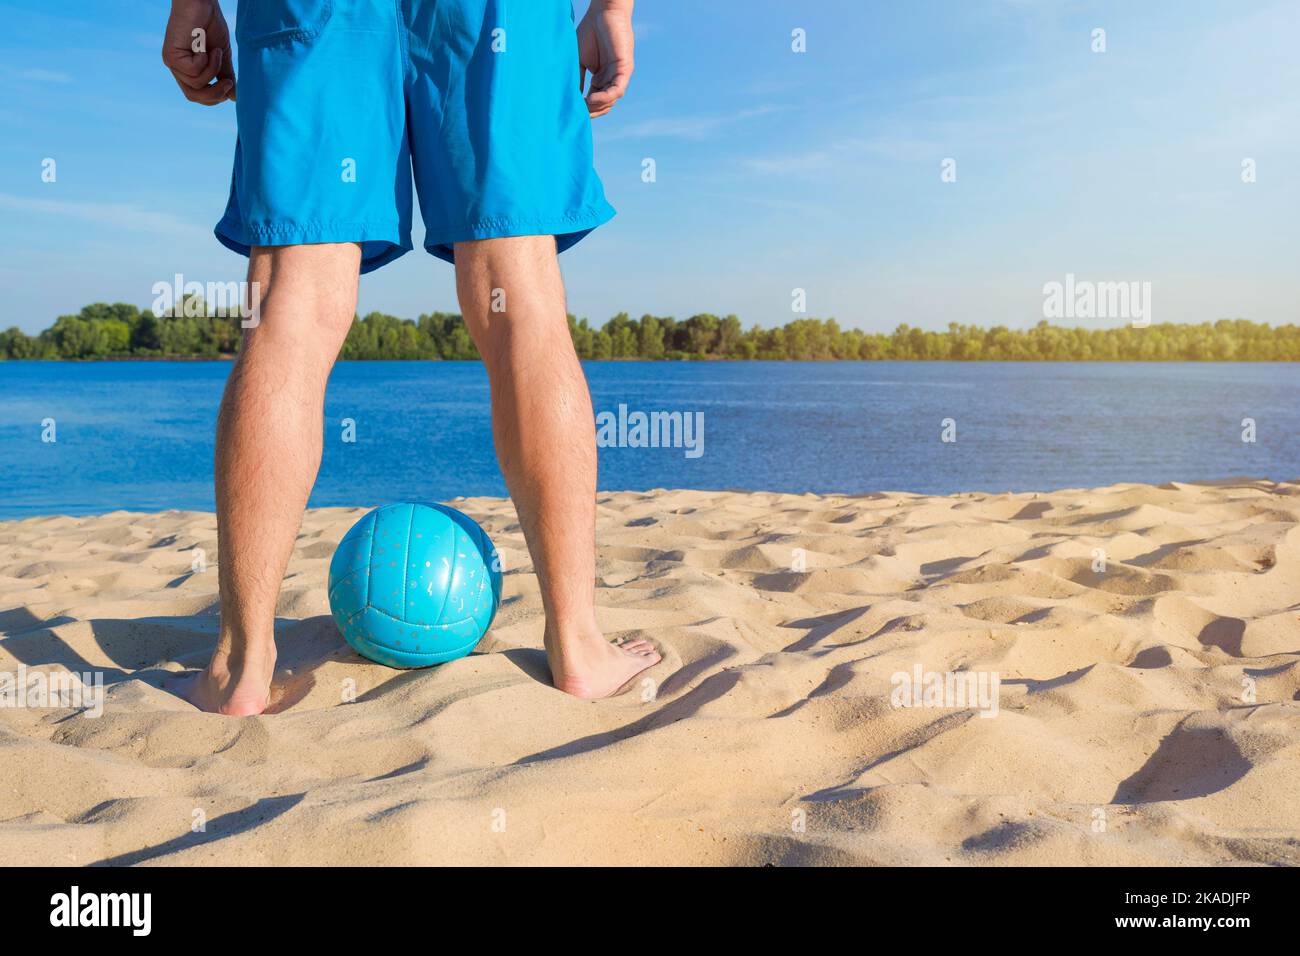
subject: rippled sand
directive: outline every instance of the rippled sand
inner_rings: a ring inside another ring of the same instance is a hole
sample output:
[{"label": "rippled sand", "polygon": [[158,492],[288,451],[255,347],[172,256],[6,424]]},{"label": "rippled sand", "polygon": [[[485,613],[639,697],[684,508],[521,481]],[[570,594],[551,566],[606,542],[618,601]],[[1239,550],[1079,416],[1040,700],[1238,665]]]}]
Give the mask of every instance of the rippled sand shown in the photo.
[{"label": "rippled sand", "polygon": [[[214,516],[193,511],[0,522],[0,670],[102,672],[107,694],[98,718],[67,708],[0,708],[0,859],[10,863],[833,863],[1133,863],[1300,862],[1300,484],[1243,479],[1214,485],[1118,486],[1033,494],[814,496],[677,491],[600,496],[599,613],[609,636],[652,639],[665,658],[632,693],[603,703],[573,700],[547,686],[539,594],[511,503],[485,498],[455,503],[486,527],[506,558],[505,604],[475,655],[434,669],[400,672],[365,662],[343,645],[329,617],[324,583],[332,547],[364,509],[318,509],[307,514],[279,604],[280,704],[274,714],[237,720],[199,713],[174,693],[183,671],[203,666],[217,626]],[[993,707],[900,706],[900,677],[961,672],[999,690]],[[194,573],[195,549],[203,549],[208,569]]]}]

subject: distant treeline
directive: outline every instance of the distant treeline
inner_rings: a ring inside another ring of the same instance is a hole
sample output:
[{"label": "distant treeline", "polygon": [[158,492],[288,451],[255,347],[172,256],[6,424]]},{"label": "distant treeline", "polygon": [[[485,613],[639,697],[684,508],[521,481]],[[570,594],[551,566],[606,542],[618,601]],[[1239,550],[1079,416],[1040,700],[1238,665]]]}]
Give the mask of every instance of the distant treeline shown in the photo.
[{"label": "distant treeline", "polygon": [[[778,328],[743,328],[738,317],[698,314],[684,320],[647,314],[636,320],[621,312],[598,328],[569,315],[569,327],[578,356],[585,359],[882,360],[1093,361],[1300,361],[1300,326],[1273,327],[1238,318],[1194,325],[1168,324],[1093,330],[1052,326],[1044,321],[1025,331],[998,326],[987,329],[952,322],[942,333],[900,325],[888,334],[841,328],[835,320],[797,319]],[[153,311],[123,304],[86,305],[78,315],[61,316],[51,327],[32,337],[13,327],[0,334],[0,359],[216,358],[235,354],[243,332],[238,315],[155,315]],[[413,321],[373,312],[354,322],[341,352],[342,359],[394,359],[461,360],[479,357],[460,315],[436,312]]]}]

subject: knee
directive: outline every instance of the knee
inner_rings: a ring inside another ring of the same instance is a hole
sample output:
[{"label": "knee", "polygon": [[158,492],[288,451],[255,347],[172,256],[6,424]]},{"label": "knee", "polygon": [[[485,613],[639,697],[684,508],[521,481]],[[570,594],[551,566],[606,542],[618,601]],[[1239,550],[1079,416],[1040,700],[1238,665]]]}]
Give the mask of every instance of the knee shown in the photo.
[{"label": "knee", "polygon": [[454,245],[454,256],[458,283],[469,282],[476,285],[509,277],[526,277],[558,272],[558,256],[554,235],[532,235],[494,238],[459,242]]},{"label": "knee", "polygon": [[520,236],[456,243],[455,248],[456,287],[467,323],[484,323],[502,318],[515,319],[564,313],[564,289],[553,236]]},{"label": "knee", "polygon": [[519,359],[535,362],[561,356],[572,347],[567,321],[563,283],[559,269],[553,236],[522,236],[458,243],[455,248],[457,290],[465,323],[489,370],[507,365]]},{"label": "knee", "polygon": [[490,374],[508,368],[519,349],[519,331],[509,319],[503,317],[489,317],[479,322],[471,323],[466,319],[471,335],[482,359]]},{"label": "knee", "polygon": [[562,305],[558,315],[547,315],[529,312],[510,314],[493,314],[478,322],[470,324],[471,336],[489,373],[504,372],[526,365],[533,367],[555,367],[575,363],[577,358]]},{"label": "knee", "polygon": [[249,304],[252,312],[244,347],[281,354],[294,365],[332,365],[354,321],[359,271],[359,246],[350,243],[317,246],[262,247],[255,249],[250,266]]}]

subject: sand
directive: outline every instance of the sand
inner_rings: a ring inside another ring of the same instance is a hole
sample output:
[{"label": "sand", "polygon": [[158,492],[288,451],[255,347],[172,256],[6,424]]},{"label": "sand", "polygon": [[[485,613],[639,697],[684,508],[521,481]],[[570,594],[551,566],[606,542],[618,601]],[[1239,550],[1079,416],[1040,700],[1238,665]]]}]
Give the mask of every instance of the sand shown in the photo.
[{"label": "sand", "polygon": [[[6,863],[225,864],[1172,864],[1300,862],[1300,484],[1241,479],[1210,485],[1126,486],[1032,494],[814,496],[681,491],[600,495],[599,616],[610,637],[654,640],[665,657],[629,695],[596,703],[568,698],[546,684],[540,597],[511,503],[487,498],[455,502],[488,530],[506,558],[505,599],[495,626],[472,656],[434,669],[400,672],[365,662],[342,643],[328,615],[325,582],[332,547],[365,509],[316,509],[306,516],[279,603],[283,703],[276,714],[234,719],[199,713],[173,693],[183,671],[203,666],[217,626],[214,516],[190,511],[0,522],[0,670],[102,672],[106,691],[99,717],[69,706],[0,708],[0,859]],[[901,676],[920,674],[922,690],[952,672],[998,698],[910,697]],[[195,572],[195,549],[204,549],[208,567]]]}]

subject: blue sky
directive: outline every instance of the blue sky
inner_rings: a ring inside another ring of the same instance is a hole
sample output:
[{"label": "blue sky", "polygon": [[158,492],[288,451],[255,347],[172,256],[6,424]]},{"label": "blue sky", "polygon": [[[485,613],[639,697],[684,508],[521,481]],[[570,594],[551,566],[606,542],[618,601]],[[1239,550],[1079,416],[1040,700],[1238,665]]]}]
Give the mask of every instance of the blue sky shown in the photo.
[{"label": "blue sky", "polygon": [[[636,75],[625,101],[595,125],[597,165],[619,216],[562,257],[572,311],[601,322],[618,310],[687,316],[696,312],[737,313],[746,324],[780,324],[791,319],[791,289],[805,288],[809,314],[874,331],[904,323],[935,329],[956,321],[1024,327],[1042,318],[1043,283],[1065,278],[1150,281],[1154,321],[1199,321],[1238,316],[1276,323],[1300,321],[1300,9],[1295,1],[1159,0],[1091,3],[1041,0],[816,0],[640,0]],[[184,101],[159,61],[166,0],[0,1],[0,124],[0,273],[6,313],[0,323],[34,331],[91,301],[151,302],[150,286],[179,272],[203,283],[242,277],[244,262],[210,237],[226,200],[235,132],[233,104],[210,110]],[[456,308],[451,268],[420,251],[363,278],[360,307],[407,316]],[[40,181],[45,157],[57,160],[57,182]],[[807,53],[790,50],[794,28],[806,30]],[[957,182],[940,181],[945,158],[956,159]],[[657,182],[640,179],[646,157],[657,161]],[[1256,162],[1257,182],[1240,181],[1245,158]],[[1106,30],[1106,53],[1093,53],[1091,33]]]}]

